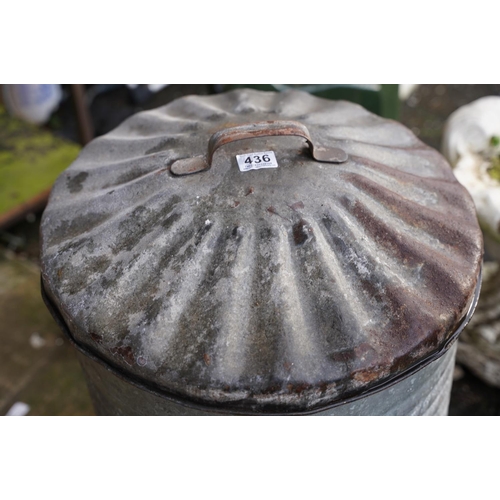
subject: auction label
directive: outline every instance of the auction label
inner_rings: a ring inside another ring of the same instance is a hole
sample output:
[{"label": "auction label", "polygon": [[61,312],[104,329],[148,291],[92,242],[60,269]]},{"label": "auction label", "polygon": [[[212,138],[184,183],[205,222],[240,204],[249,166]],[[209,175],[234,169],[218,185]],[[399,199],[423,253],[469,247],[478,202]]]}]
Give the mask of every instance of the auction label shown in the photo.
[{"label": "auction label", "polygon": [[238,166],[241,172],[266,168],[277,168],[278,164],[275,155],[274,151],[267,151],[265,152],[258,152],[240,155],[236,155]]}]

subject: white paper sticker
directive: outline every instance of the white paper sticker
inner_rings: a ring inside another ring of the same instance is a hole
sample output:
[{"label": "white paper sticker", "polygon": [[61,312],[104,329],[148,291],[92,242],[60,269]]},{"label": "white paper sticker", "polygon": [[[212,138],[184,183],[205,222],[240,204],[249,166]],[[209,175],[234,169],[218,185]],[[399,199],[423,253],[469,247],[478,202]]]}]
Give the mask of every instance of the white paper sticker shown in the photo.
[{"label": "white paper sticker", "polygon": [[275,155],[274,151],[267,151],[265,152],[257,152],[246,154],[240,155],[236,155],[238,166],[241,172],[245,172],[250,170],[254,170],[266,168],[277,168],[278,164]]}]

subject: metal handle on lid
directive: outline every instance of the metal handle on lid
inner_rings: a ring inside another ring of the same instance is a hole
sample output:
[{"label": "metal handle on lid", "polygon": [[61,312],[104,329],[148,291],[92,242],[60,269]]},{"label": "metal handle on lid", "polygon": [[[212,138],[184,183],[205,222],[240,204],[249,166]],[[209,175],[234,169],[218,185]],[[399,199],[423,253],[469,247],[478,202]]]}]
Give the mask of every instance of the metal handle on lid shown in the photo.
[{"label": "metal handle on lid", "polygon": [[245,139],[272,136],[298,136],[306,139],[312,155],[314,159],[320,162],[337,163],[342,163],[346,161],[348,157],[343,149],[322,147],[314,144],[306,126],[299,122],[293,121],[279,121],[271,121],[257,122],[229,128],[221,130],[213,134],[210,139],[208,145],[208,150],[206,155],[176,160],[171,167],[171,172],[175,175],[180,176],[187,175],[210,169],[214,153],[220,147],[228,143]]}]

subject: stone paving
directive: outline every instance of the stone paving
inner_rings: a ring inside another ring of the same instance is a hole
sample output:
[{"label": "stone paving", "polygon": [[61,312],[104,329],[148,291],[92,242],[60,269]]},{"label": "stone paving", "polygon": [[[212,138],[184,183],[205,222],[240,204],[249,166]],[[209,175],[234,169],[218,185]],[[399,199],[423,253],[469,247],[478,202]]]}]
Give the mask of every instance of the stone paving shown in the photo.
[{"label": "stone paving", "polygon": [[26,258],[18,257],[11,251],[1,249],[0,257],[0,415],[5,415],[15,402],[23,402],[30,407],[29,415],[93,415],[93,410],[82,373],[72,347],[62,336],[57,325],[46,308],[40,296],[40,275],[38,266]]}]

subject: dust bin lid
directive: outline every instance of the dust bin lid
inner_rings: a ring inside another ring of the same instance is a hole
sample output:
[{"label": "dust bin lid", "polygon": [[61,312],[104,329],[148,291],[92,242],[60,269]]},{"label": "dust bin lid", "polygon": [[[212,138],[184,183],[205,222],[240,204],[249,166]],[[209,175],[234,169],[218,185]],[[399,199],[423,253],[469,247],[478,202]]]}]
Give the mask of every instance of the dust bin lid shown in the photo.
[{"label": "dust bin lid", "polygon": [[393,380],[444,347],[470,309],[479,279],[482,250],[482,238],[471,199],[441,155],[418,140],[413,133],[399,123],[377,117],[356,104],[317,98],[299,91],[279,93],[242,90],[214,96],[188,96],[161,108],[134,115],[112,132],[91,142],[56,182],[41,223],[42,280],[45,293],[78,346],[124,376],[186,404],[213,406],[229,411],[258,412],[306,412],[321,409]]}]

